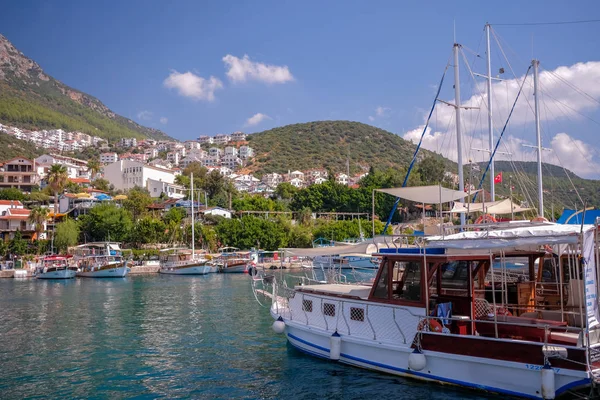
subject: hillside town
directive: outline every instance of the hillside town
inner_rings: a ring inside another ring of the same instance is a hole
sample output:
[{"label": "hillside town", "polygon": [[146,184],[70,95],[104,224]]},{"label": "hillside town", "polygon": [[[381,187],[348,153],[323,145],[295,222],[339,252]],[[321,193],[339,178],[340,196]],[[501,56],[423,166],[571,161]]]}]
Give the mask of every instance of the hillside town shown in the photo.
[{"label": "hillside town", "polygon": [[[15,138],[32,142],[37,146],[48,149],[48,153],[31,160],[20,157],[10,160],[0,160],[0,188],[16,187],[29,192],[35,186],[42,188],[47,184],[44,179],[49,167],[54,164],[65,165],[72,182],[85,185],[98,178],[106,179],[117,191],[126,191],[135,187],[146,188],[152,197],[159,197],[163,194],[170,198],[181,199],[185,196],[183,187],[175,183],[177,175],[191,163],[199,163],[210,172],[215,170],[232,181],[236,191],[270,196],[279,184],[287,182],[297,188],[302,188],[315,184],[320,184],[329,179],[329,171],[322,169],[283,171],[264,174],[260,179],[251,174],[246,167],[255,157],[254,149],[248,145],[247,134],[239,131],[231,134],[218,134],[214,136],[201,136],[194,140],[182,142],[174,141],[159,141],[151,139],[122,138],[111,147],[105,139],[78,132],[66,132],[62,129],[31,131],[0,124],[0,131]],[[60,153],[75,152],[91,146],[101,150],[98,160],[102,167],[93,177],[85,160],[65,156]],[[348,173],[337,173],[334,178],[336,182],[348,186],[356,185],[367,173],[352,176]],[[17,169],[22,173],[18,176],[9,175]]]}]

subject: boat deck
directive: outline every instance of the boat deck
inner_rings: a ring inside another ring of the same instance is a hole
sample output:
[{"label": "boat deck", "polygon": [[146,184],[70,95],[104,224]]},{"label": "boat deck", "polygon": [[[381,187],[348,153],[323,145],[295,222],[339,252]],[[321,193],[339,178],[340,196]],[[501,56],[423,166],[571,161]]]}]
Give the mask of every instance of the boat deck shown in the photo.
[{"label": "boat deck", "polygon": [[367,299],[371,291],[371,286],[358,285],[348,284],[319,284],[317,285],[306,285],[296,286],[295,289],[305,292],[321,293],[342,296],[351,296],[358,297],[362,299]]}]

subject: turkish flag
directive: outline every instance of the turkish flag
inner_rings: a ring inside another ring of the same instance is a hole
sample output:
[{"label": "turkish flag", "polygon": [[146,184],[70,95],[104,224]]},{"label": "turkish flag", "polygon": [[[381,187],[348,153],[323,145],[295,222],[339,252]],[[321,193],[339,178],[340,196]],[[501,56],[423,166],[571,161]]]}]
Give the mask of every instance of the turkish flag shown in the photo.
[{"label": "turkish flag", "polygon": [[497,175],[496,175],[494,179],[494,183],[502,183],[502,172],[501,172]]}]

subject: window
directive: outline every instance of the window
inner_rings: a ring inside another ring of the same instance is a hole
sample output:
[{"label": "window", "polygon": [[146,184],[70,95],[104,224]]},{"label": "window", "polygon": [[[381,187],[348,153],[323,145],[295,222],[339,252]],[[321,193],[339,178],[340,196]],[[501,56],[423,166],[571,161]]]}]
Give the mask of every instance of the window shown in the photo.
[{"label": "window", "polygon": [[364,310],[363,308],[359,308],[351,307],[350,310],[350,319],[356,321],[364,321]]},{"label": "window", "polygon": [[335,304],[328,303],[324,303],[323,306],[323,313],[327,316],[335,317]]},{"label": "window", "polygon": [[379,280],[376,287],[374,291],[373,297],[383,299],[388,299],[388,262],[386,261],[383,266]]},{"label": "window", "polygon": [[306,312],[312,312],[313,308],[313,304],[312,300],[303,300],[302,306],[302,310]]},{"label": "window", "polygon": [[414,301],[421,302],[421,263],[412,261],[414,262],[397,262],[394,264],[393,275],[393,289],[392,298],[402,300]]}]

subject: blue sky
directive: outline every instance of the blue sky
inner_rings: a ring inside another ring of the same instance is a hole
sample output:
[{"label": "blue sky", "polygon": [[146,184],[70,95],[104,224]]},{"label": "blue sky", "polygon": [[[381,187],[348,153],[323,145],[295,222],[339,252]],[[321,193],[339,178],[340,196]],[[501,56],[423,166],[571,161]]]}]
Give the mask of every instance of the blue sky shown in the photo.
[{"label": "blue sky", "polygon": [[[47,73],[73,87],[95,96],[116,112],[148,126],[159,128],[180,140],[240,130],[254,132],[292,123],[330,119],[346,119],[372,124],[401,135],[420,128],[435,92],[435,87],[451,53],[454,22],[459,43],[483,55],[483,24],[600,19],[600,3],[593,1],[564,2],[560,1],[495,2],[303,1],[214,2],[208,1],[33,1],[5,2],[0,13],[0,31],[19,49],[39,63]],[[493,28],[505,45],[504,49],[517,76],[523,75],[533,54],[542,60],[543,68],[550,71],[581,62],[600,61],[599,23],[568,25],[521,26],[497,26]],[[592,103],[577,110],[595,121],[577,114],[566,118],[550,118],[545,125],[545,142],[549,147],[559,133],[566,132],[571,140],[582,140],[582,148],[593,142],[600,115]],[[513,137],[525,142],[532,141],[528,117],[512,131]],[[473,81],[463,67],[463,102],[472,96]],[[436,120],[431,133],[447,134],[449,121]],[[452,101],[451,73],[441,95]],[[429,148],[442,150],[451,140],[439,142],[432,136]],[[588,176],[596,176],[585,166],[566,165]],[[587,89],[596,81],[595,64],[589,81],[578,82]],[[494,70],[506,65],[496,50]],[[495,125],[502,126],[505,117],[500,110]],[[469,132],[476,135],[484,128],[480,126]],[[481,61],[473,67],[484,73]],[[584,160],[599,154],[584,154]],[[474,56],[465,49],[467,59]]]}]

